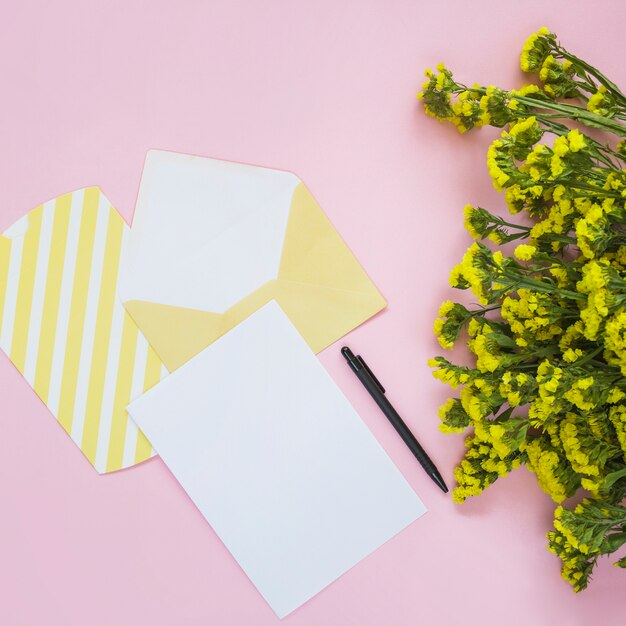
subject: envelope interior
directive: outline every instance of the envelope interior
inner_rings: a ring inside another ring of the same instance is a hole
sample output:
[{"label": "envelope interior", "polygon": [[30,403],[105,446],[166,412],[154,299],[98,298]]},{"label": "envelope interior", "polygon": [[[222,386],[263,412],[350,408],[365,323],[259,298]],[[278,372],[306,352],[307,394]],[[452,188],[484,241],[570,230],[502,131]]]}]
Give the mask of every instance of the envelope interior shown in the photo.
[{"label": "envelope interior", "polygon": [[277,300],[314,352],[320,351],[385,307],[385,301],[304,185],[300,183],[293,192],[286,231],[281,248],[280,262],[276,278],[266,282],[241,299],[223,313],[137,300],[126,301],[125,306],[170,371],[176,369],[272,299]]},{"label": "envelope interior", "polygon": [[120,294],[123,301],[136,300],[222,313],[269,280],[277,277],[293,191],[298,183],[297,177],[290,173],[228,162],[161,151],[151,151],[147,158],[125,260]]}]

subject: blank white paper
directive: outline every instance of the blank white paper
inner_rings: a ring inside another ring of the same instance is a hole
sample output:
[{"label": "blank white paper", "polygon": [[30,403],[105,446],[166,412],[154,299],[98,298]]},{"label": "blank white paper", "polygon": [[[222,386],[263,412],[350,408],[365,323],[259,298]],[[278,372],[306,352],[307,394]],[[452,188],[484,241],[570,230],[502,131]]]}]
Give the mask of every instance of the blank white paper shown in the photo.
[{"label": "blank white paper", "polygon": [[128,411],[250,579],[280,618],[287,615],[423,514],[427,510],[278,305],[270,302],[131,404]]}]

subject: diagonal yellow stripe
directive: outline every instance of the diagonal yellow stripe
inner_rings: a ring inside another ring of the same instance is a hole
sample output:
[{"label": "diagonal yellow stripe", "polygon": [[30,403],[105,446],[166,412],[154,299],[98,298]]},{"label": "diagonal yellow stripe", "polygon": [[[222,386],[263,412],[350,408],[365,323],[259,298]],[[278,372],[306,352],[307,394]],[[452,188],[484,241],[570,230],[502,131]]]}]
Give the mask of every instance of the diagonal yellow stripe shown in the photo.
[{"label": "diagonal yellow stripe", "polygon": [[[149,346],[148,351],[145,376],[144,381],[144,391],[146,391],[158,383],[161,376],[162,363],[153,349]],[[135,464],[150,458],[152,448],[150,443],[142,431],[139,431],[137,439],[135,458]]]},{"label": "diagonal yellow stripe", "polygon": [[50,253],[44,299],[38,355],[34,385],[34,390],[43,401],[47,403],[57,323],[62,278],[67,240],[72,194],[67,194],[56,198]]},{"label": "diagonal yellow stripe", "polygon": [[28,229],[24,237],[24,243],[20,273],[13,335],[10,358],[19,371],[23,373],[29,329],[33,291],[39,246],[41,226],[43,211],[43,205],[41,205],[28,214]]},{"label": "diagonal yellow stripe", "polygon": [[106,470],[108,472],[122,468],[124,447],[128,422],[128,414],[125,407],[129,404],[131,397],[132,382],[137,345],[138,329],[131,316],[125,313],[124,320],[118,369],[112,421]]},{"label": "diagonal yellow stripe", "polygon": [[116,290],[123,232],[123,220],[115,210],[111,208],[109,214],[102,275],[101,280],[93,348],[82,442],[81,449],[91,462],[95,463],[96,451],[101,413],[108,353],[109,349],[112,319],[116,300]]},{"label": "diagonal yellow stripe", "polygon": [[99,199],[99,189],[94,187],[85,190],[72,295],[62,383],[58,414],[58,420],[66,431],[71,434],[72,423],[76,393],[76,387],[84,327],[84,322],[88,291]]},{"label": "diagonal yellow stripe", "polygon": [[4,236],[0,235],[0,333],[3,319],[4,307],[8,277],[10,258],[12,240]]}]

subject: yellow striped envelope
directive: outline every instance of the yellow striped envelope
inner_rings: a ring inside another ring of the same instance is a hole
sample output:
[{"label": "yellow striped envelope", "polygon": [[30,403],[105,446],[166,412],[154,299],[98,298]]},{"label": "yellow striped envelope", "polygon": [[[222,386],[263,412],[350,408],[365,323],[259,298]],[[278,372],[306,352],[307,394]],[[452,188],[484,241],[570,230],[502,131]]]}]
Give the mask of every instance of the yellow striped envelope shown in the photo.
[{"label": "yellow striped envelope", "polygon": [[131,466],[153,456],[154,452],[145,436],[128,417],[125,407],[133,399],[158,382],[166,370],[117,297],[118,270],[129,227],[96,186],[66,194],[37,207],[0,235],[0,347],[6,354],[100,474]]}]

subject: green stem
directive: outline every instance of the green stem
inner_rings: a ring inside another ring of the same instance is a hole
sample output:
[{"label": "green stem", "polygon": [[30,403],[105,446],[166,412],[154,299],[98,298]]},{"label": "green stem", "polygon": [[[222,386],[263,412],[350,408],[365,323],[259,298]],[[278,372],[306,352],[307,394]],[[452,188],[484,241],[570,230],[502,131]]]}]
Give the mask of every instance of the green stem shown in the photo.
[{"label": "green stem", "polygon": [[[532,112],[536,117],[540,121],[553,133],[559,135],[566,135],[571,129],[563,124],[555,122],[548,118],[549,114]],[[623,162],[626,162],[626,157],[603,145],[589,137],[585,138],[595,146],[598,151],[597,158],[610,167],[615,167],[614,163],[599,155],[603,152],[607,153]],[[586,108],[578,107],[572,107],[575,111],[584,112],[585,116],[593,120],[600,121],[605,120],[609,121],[610,128],[600,127],[611,132],[616,132],[621,137],[626,127],[620,124],[612,123],[607,118],[588,112]],[[560,105],[549,105],[547,101],[514,95],[514,99],[521,101],[524,100],[533,107],[554,109]],[[454,93],[459,93],[462,91],[472,91],[481,94],[486,94],[486,88],[482,87],[472,87],[471,89],[461,83],[455,82],[455,89]],[[562,105],[558,109],[561,114],[564,110],[563,107],[569,105]],[[586,125],[598,127],[597,123],[590,123]],[[560,119],[564,117],[560,114],[553,117]]]},{"label": "green stem", "polygon": [[500,225],[505,226],[519,230],[526,231],[530,231],[531,227],[524,226],[508,222],[496,216],[492,216],[497,220],[492,223],[495,225]]},{"label": "green stem", "polygon": [[530,229],[527,231],[511,235],[507,235],[506,238],[506,242],[511,242],[528,237],[529,237],[529,235]]},{"label": "green stem", "polygon": [[[593,157],[613,169],[622,169],[611,160],[613,158],[626,163],[626,156],[622,155],[609,147],[600,143],[586,135],[586,141],[595,148],[596,152]],[[551,132],[556,135],[561,136],[567,135],[571,129],[563,124],[547,119],[548,114],[537,114],[537,120],[542,123]]]},{"label": "green stem", "polygon": [[574,365],[579,366],[584,364],[591,360],[596,356],[601,353],[604,349],[602,345],[595,350],[584,357],[578,361],[576,361]]},{"label": "green stem", "polygon": [[[522,96],[517,94],[513,96],[515,100],[529,107],[540,110],[556,111],[562,114],[560,117],[576,120],[586,125],[606,130],[622,137],[626,136],[626,126],[622,124],[615,122],[603,116],[593,113],[582,107],[557,102],[548,100],[538,99],[531,96]],[[487,89],[483,87],[473,87],[470,89],[459,83],[454,83],[463,91],[468,90],[485,95]]]},{"label": "green stem", "polygon": [[603,85],[608,89],[619,99],[626,105],[626,96],[621,91],[617,85],[611,81],[597,69],[578,57],[570,53],[565,49],[558,45],[556,49],[561,56],[575,64],[577,64],[583,68],[587,72],[593,76]]},{"label": "green stem", "polygon": [[590,191],[593,191],[595,196],[603,196],[617,198],[621,198],[620,194],[616,192],[610,192],[604,189],[583,184],[576,181],[564,181],[562,182],[567,183],[572,187],[578,189],[582,189]]},{"label": "green stem", "polygon": [[554,111],[562,113],[562,117],[579,121],[586,125],[606,130],[622,137],[626,136],[626,126],[610,119],[577,106],[536,99],[528,96],[517,96],[516,94],[515,99],[521,103],[540,110],[545,110]]},{"label": "green stem", "polygon": [[508,286],[517,288],[524,287],[543,293],[550,294],[557,294],[572,300],[583,301],[587,300],[586,296],[577,292],[554,287],[541,281],[526,276],[514,277],[504,276],[497,277],[496,282],[501,283],[508,284]]},{"label": "green stem", "polygon": [[471,312],[471,316],[473,317],[484,314],[485,313],[490,311],[497,310],[501,308],[501,304],[497,304],[489,307],[484,307]]}]

